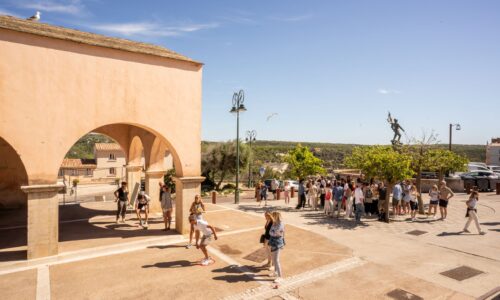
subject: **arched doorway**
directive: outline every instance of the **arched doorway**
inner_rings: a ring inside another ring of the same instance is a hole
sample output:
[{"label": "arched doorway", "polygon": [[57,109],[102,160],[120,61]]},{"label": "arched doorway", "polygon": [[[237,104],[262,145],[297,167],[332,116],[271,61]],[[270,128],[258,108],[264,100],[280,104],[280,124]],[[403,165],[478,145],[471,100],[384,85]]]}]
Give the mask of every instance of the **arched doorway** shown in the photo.
[{"label": "arched doorway", "polygon": [[[165,157],[165,153],[171,153],[164,138],[135,125],[121,123],[105,125],[94,129],[69,150],[63,162],[63,167],[66,162],[78,161],[81,169],[62,168],[59,172],[59,182],[64,178],[64,182],[68,185],[68,191],[75,188],[75,193],[71,196],[67,195],[69,205],[61,205],[61,200],[59,196],[59,251],[63,252],[72,251],[84,248],[109,245],[125,240],[130,240],[175,233],[162,231],[163,223],[161,211],[158,199],[159,195],[158,183],[163,180],[163,175],[173,167],[174,159],[171,155]],[[116,211],[116,205],[113,194],[122,180],[129,183],[129,196],[132,206],[129,207],[125,223],[115,223]],[[142,188],[151,197],[149,215],[149,230],[143,231],[134,209],[134,201]],[[105,143],[95,143],[91,155],[88,150],[79,155],[88,159],[66,158],[75,154],[83,146],[97,138]],[[75,167],[75,162],[68,167]],[[92,172],[85,172],[92,167]],[[146,184],[141,187],[141,181]],[[73,202],[73,197],[78,200]],[[78,184],[72,184],[76,180]]]},{"label": "arched doorway", "polygon": [[5,140],[0,137],[0,261],[26,258],[26,253],[27,233],[26,229],[27,219],[27,195],[21,190],[21,186],[28,184],[28,176],[21,158],[14,148]]}]

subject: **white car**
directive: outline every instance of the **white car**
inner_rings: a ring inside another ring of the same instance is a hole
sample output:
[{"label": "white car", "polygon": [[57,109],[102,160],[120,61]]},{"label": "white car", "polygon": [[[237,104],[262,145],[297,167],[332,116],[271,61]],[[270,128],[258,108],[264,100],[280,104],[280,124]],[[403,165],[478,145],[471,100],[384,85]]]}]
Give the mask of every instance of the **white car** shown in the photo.
[{"label": "white car", "polygon": [[284,179],[283,184],[286,182],[289,182],[290,187],[293,187],[295,191],[298,191],[299,186],[299,182],[295,180],[285,180]]},{"label": "white car", "polygon": [[469,163],[467,166],[468,172],[479,171],[489,171],[491,170],[484,165],[480,164]]}]

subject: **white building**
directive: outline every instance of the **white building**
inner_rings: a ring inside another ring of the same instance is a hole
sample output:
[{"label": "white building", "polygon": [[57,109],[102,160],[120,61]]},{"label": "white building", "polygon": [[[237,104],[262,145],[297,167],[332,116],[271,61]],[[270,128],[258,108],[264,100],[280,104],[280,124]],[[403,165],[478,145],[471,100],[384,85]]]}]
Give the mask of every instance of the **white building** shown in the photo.
[{"label": "white building", "polygon": [[[126,180],[126,161],[125,154],[117,143],[96,143],[94,147],[94,159],[64,159],[59,172],[59,178],[64,178],[67,182],[71,182],[75,179],[78,179],[79,183],[113,183]],[[164,165],[164,171],[173,168],[173,159],[168,150],[165,154]],[[141,160],[141,166],[145,165],[144,155]],[[144,179],[145,175],[143,172],[142,176]]]},{"label": "white building", "polygon": [[486,164],[489,165],[495,165],[500,166],[500,138],[492,138],[491,143],[487,144],[486,149]]}]

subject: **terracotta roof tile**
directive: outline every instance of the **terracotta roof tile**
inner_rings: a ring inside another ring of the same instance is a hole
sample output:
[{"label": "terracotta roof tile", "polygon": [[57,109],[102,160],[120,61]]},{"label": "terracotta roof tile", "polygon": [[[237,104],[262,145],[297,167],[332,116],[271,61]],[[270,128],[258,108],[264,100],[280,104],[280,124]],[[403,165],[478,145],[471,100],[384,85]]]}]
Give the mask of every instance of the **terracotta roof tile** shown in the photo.
[{"label": "terracotta roof tile", "polygon": [[121,147],[116,143],[96,143],[95,145],[95,149],[99,151],[110,151],[115,150],[122,151]]},{"label": "terracotta roof tile", "polygon": [[5,15],[0,15],[0,28],[38,35],[53,38],[87,44],[97,46],[122,50],[126,51],[158,56],[193,63],[199,65],[203,64],[192,59],[168,49],[160,46],[124,39],[111,37],[67,28],[18,18]]},{"label": "terracotta roof tile", "polygon": [[97,168],[96,161],[92,159],[73,159],[65,158],[61,164],[61,168],[66,169],[93,169]]}]

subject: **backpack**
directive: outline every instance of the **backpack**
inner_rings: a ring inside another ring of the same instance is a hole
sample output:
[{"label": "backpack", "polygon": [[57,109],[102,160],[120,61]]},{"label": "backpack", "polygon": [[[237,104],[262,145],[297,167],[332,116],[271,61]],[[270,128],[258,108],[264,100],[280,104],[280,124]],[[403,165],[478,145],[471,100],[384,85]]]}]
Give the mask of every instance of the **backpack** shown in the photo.
[{"label": "backpack", "polygon": [[371,199],[373,196],[373,194],[370,188],[369,187],[366,191],[366,195],[364,196],[368,199]]}]

